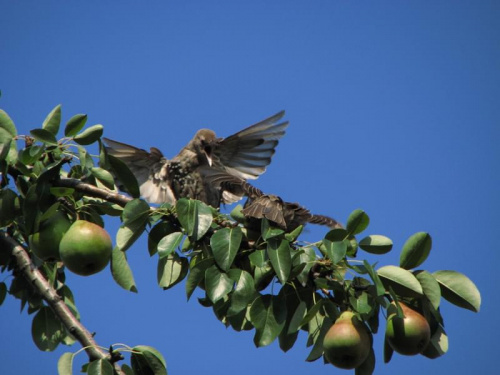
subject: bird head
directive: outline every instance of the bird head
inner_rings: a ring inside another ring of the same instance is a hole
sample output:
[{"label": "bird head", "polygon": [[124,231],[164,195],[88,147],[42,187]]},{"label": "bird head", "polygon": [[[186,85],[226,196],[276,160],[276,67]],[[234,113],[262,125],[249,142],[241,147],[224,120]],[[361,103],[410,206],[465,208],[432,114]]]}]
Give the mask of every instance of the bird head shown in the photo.
[{"label": "bird head", "polygon": [[212,164],[212,150],[214,143],[217,139],[215,134],[212,130],[208,129],[200,129],[195,135],[190,144],[191,148],[199,157],[204,156],[211,167]]}]

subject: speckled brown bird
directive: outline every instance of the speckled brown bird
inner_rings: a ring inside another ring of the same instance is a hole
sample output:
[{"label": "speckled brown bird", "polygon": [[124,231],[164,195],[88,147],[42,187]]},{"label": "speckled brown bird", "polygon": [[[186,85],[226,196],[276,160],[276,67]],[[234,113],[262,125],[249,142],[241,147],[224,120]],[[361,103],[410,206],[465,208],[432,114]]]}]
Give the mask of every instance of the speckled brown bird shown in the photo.
[{"label": "speckled brown bird", "polygon": [[207,129],[202,129],[197,132],[194,137],[176,156],[169,160],[165,158],[159,149],[152,147],[149,152],[123,143],[104,138],[105,146],[107,153],[123,161],[135,176],[139,184],[141,196],[151,203],[174,203],[181,198],[188,198],[197,199],[215,207],[219,207],[221,203],[232,203],[238,201],[244,195],[243,191],[225,189],[221,187],[220,183],[214,182],[214,175],[235,177],[242,181],[258,178],[265,171],[271,160],[279,141],[283,136],[288,125],[288,121],[280,122],[284,115],[284,110],[275,115],[240,131],[226,138],[217,138],[214,131]]},{"label": "speckled brown bird", "polygon": [[334,219],[324,215],[313,214],[307,209],[296,203],[285,202],[279,196],[268,194],[264,194],[254,199],[249,199],[248,203],[242,212],[247,217],[260,219],[265,218],[275,223],[282,229],[288,232],[292,231],[300,225],[304,225],[308,223],[323,225],[333,228],[342,228],[342,225]]},{"label": "speckled brown bird", "polygon": [[342,224],[330,217],[324,215],[312,214],[309,210],[297,203],[286,202],[277,195],[267,194],[249,183],[234,176],[230,176],[225,173],[213,173],[209,179],[211,183],[235,194],[248,197],[242,212],[248,219],[261,219],[265,218],[271,221],[285,231],[292,231],[300,225],[304,225],[308,223],[328,226],[331,228],[343,228]]}]

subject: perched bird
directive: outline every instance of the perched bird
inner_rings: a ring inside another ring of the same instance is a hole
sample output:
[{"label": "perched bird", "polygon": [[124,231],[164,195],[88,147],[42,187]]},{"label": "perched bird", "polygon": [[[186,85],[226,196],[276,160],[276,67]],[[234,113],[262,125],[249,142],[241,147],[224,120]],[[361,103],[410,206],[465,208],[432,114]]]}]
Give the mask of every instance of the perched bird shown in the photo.
[{"label": "perched bird", "polygon": [[224,190],[240,196],[244,195],[248,197],[247,201],[242,211],[243,215],[251,219],[261,219],[266,218],[288,232],[293,230],[300,225],[304,225],[308,223],[323,225],[333,228],[342,228],[343,226],[333,218],[323,215],[313,214],[307,209],[301,206],[297,203],[292,203],[284,201],[279,196],[271,194],[266,194],[246,181],[234,176],[230,176],[224,173],[213,173],[208,180],[214,185],[219,186]]},{"label": "perched bird", "polygon": [[300,225],[304,225],[308,223],[323,225],[333,228],[342,228],[342,225],[332,218],[322,215],[313,214],[307,209],[301,206],[297,203],[286,202],[276,195],[265,194],[253,199],[249,199],[248,203],[242,212],[247,217],[260,219],[265,218],[277,224],[282,229],[288,232],[292,231]]},{"label": "perched bird", "polygon": [[[227,138],[217,138],[213,130],[202,129],[197,132],[192,140],[172,159],[166,159],[158,148],[152,147],[149,152],[132,146],[105,138],[107,153],[123,161],[135,176],[139,184],[141,196],[151,203],[175,203],[177,199],[184,198],[198,199],[214,207],[219,207],[221,203],[232,203],[241,199],[244,194],[242,190],[236,189],[232,191],[223,188],[220,182],[224,180],[224,175],[230,179],[234,177],[238,181],[258,178],[266,169],[270,162],[280,138],[285,134],[285,130],[288,126],[288,121],[280,122],[284,114],[284,110]],[[223,177],[219,182],[213,176]]]}]

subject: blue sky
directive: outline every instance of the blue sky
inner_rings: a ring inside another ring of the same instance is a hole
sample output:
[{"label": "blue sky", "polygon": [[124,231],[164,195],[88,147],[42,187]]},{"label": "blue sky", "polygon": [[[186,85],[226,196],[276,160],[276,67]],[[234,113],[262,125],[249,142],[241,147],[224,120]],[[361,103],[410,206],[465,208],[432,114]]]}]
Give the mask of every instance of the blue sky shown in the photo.
[{"label": "blue sky", "polygon": [[[202,126],[211,128],[224,137],[285,108],[290,125],[267,172],[257,182],[258,187],[344,222],[351,211],[361,207],[372,217],[368,233],[392,237],[396,248],[384,257],[365,256],[371,263],[398,264],[400,247],[411,234],[425,230],[433,236],[433,249],[423,268],[430,271],[450,269],[466,273],[482,292],[483,305],[478,315],[443,302],[442,311],[450,341],[450,352],[438,360],[395,355],[389,365],[383,365],[381,333],[374,342],[378,361],[375,374],[474,373],[492,374],[498,339],[497,320],[498,250],[497,231],[499,226],[500,140],[500,3],[493,1],[222,1],[74,2],[4,1],[0,1],[0,107],[8,112],[23,135],[40,126],[48,111],[61,102],[64,121],[76,113],[88,113],[89,125],[103,123],[106,136],[144,148],[156,145],[168,157],[174,156]],[[170,374],[267,374],[342,373],[320,362],[305,363],[309,351],[303,335],[292,350],[283,354],[276,343],[256,350],[250,333],[237,333],[223,327],[210,310],[200,306],[194,298],[186,302],[183,284],[166,292],[156,287],[156,260],[148,257],[145,239],[140,241],[128,253],[140,293],[126,293],[114,283],[108,270],[89,279],[67,274],[85,325],[97,333],[96,340],[105,346],[116,343],[153,345],[165,355]],[[41,353],[31,341],[31,317],[19,311],[19,302],[10,298],[0,307],[0,374],[54,374],[58,357],[66,350],[76,351],[79,346],[58,348],[55,353]],[[327,230],[309,225],[303,239],[320,240]],[[106,223],[110,233],[117,229],[116,219]],[[84,353],[76,361],[83,364]]]}]

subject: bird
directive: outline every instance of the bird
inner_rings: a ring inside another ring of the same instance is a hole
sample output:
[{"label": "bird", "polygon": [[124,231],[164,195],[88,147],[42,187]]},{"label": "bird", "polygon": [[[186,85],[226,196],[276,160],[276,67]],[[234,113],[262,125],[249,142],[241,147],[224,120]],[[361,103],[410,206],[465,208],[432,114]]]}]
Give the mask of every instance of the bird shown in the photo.
[{"label": "bird", "polygon": [[292,231],[300,225],[304,225],[308,223],[329,226],[331,229],[344,228],[337,220],[325,215],[312,214],[309,210],[297,203],[286,202],[279,196],[272,194],[267,194],[244,180],[234,176],[230,176],[222,172],[211,174],[209,180],[211,184],[219,186],[224,190],[240,196],[245,196],[248,198],[242,211],[243,215],[250,219],[261,219],[265,218],[276,224],[280,228],[288,232]]},{"label": "bird", "polygon": [[291,232],[299,226],[309,223],[314,224],[324,225],[334,229],[343,227],[339,222],[332,218],[324,215],[313,214],[307,209],[297,203],[286,202],[278,196],[271,194],[264,194],[256,198],[248,200],[246,206],[242,209],[242,213],[249,218],[261,219],[265,218],[274,223],[280,228],[287,232]]},{"label": "bird", "polygon": [[[201,128],[183,149],[173,159],[167,159],[157,147],[151,147],[149,151],[103,137],[106,152],[124,162],[137,179],[142,197],[150,203],[160,204],[165,203],[175,204],[178,199],[183,198],[197,199],[216,208],[223,204],[233,203],[241,199],[244,194],[243,190],[230,190],[223,187],[220,181],[235,178],[239,182],[257,178],[265,171],[271,160],[279,141],[284,135],[289,123],[288,121],[281,121],[286,112],[281,111],[274,115],[225,138],[218,138],[213,130]],[[222,177],[219,181],[214,176]]]}]

